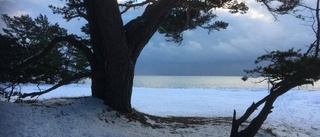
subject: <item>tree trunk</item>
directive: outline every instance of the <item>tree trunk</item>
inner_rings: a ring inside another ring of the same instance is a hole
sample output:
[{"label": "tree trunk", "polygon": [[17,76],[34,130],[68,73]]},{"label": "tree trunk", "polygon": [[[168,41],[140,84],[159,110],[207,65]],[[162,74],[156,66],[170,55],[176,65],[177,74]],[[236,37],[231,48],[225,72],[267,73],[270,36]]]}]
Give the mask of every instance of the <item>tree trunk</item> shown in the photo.
[{"label": "tree trunk", "polygon": [[95,10],[94,9],[94,3],[89,0],[84,0],[85,4],[88,16],[88,17],[90,32],[91,43],[94,55],[94,63],[91,64],[91,71],[92,87],[91,85],[92,96],[103,100],[105,99],[106,83],[105,85],[106,81],[105,63],[102,50],[104,49],[100,47],[103,45],[102,41],[102,37],[100,34],[100,29],[98,19],[98,15],[97,15]]},{"label": "tree trunk", "polygon": [[119,9],[116,1],[94,0],[85,0],[87,12],[89,19],[89,23],[91,39],[91,44],[92,44],[96,62],[94,66],[92,66],[92,94],[93,96],[104,100],[107,105],[118,111],[122,112],[127,113],[132,111],[131,104],[132,85],[133,81],[134,67],[135,63],[133,63],[131,53],[127,45],[123,28],[123,25]]},{"label": "tree trunk", "polygon": [[128,60],[121,63],[121,62],[114,59],[113,62],[109,61],[106,65],[109,67],[105,70],[107,70],[105,74],[96,74],[92,76],[92,96],[104,100],[104,103],[114,109],[121,112],[126,113],[130,112],[132,111],[131,104],[131,99],[133,82],[134,74],[134,69],[135,63],[133,63],[133,61]]},{"label": "tree trunk", "polygon": [[[265,120],[266,120],[268,116],[272,111],[273,107],[273,103],[275,102],[278,97],[284,94],[293,88],[302,85],[306,84],[310,84],[310,81],[304,79],[299,77],[299,75],[296,76],[298,77],[293,77],[287,78],[276,84],[270,89],[270,94],[265,97],[261,100],[256,103],[254,103],[250,106],[242,117],[238,119],[236,119],[236,111],[234,111],[233,118],[232,127],[230,137],[253,137],[255,136]],[[263,107],[259,113],[250,123],[245,129],[239,132],[239,128],[249,117],[262,103],[265,103]]]},{"label": "tree trunk", "polygon": [[122,21],[120,12],[117,1],[113,0],[84,0],[88,17],[91,40],[95,61],[91,66],[92,74],[92,96],[103,99],[105,103],[115,110],[125,113],[132,112],[131,102],[132,88],[133,84],[134,72],[136,61],[142,50],[156,31],[165,20],[170,11],[175,0],[162,0],[148,6],[142,16],[135,19],[124,26]]},{"label": "tree trunk", "polygon": [[[134,66],[135,64],[131,61],[126,61],[128,62],[118,63],[120,62],[116,62],[114,63],[120,65],[118,66],[116,65],[110,65],[110,72],[107,78],[107,91],[105,95],[105,104],[109,105],[111,108],[115,108],[118,111],[126,113],[132,111],[131,104],[131,99],[133,82],[134,74]],[[123,67],[118,67],[121,66]]]},{"label": "tree trunk", "polygon": [[92,73],[91,78],[92,82],[91,89],[93,98],[94,97],[104,100],[106,88],[105,82],[106,84],[106,78],[104,74],[100,74],[96,73],[100,71],[97,70],[91,69]]}]

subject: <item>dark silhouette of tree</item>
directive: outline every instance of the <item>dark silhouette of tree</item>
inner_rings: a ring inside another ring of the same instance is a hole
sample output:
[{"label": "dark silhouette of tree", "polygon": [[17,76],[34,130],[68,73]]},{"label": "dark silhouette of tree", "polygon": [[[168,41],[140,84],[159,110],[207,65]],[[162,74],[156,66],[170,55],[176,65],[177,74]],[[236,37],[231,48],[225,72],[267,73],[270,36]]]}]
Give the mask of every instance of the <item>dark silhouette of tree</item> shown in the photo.
[{"label": "dark silhouette of tree", "polygon": [[[59,42],[48,52],[46,56],[41,57],[37,60],[18,71],[13,70],[13,66],[18,66],[23,63],[26,59],[30,58],[40,52],[44,50],[52,38],[56,36],[62,36],[67,35],[67,30],[59,27],[59,24],[50,24],[46,16],[40,15],[34,19],[27,15],[22,15],[19,17],[10,17],[7,15],[3,15],[2,18],[8,28],[3,28],[4,33],[0,35],[1,50],[0,55],[1,56],[0,61],[1,64],[0,69],[0,81],[1,83],[0,88],[3,94],[5,89],[10,89],[8,93],[19,92],[19,90],[14,90],[14,85],[17,86],[21,83],[33,83],[37,84],[44,83],[54,84],[62,80],[68,79],[76,75],[80,72],[85,73],[89,72],[89,66],[84,55],[77,49],[64,42]],[[74,79],[70,82],[76,82],[80,78]],[[7,94],[8,99],[12,94]],[[19,67],[15,67],[14,69],[19,69]],[[17,96],[21,94],[13,94]]]},{"label": "dark silhouette of tree", "polygon": [[[88,36],[86,37],[81,37],[73,35],[68,35],[52,36],[43,51],[25,61],[10,69],[12,73],[24,71],[27,66],[48,54],[55,46],[61,42],[65,42],[81,51],[85,56],[91,69],[89,75],[92,81],[92,96],[102,99],[108,105],[114,109],[121,112],[127,113],[132,111],[131,104],[131,98],[135,64],[141,52],[152,36],[158,31],[168,37],[168,41],[173,41],[178,43],[182,41],[182,31],[201,27],[210,31],[217,30],[226,28],[228,24],[221,21],[216,21],[216,16],[211,10],[215,8],[221,8],[228,9],[232,13],[245,13],[248,9],[245,3],[240,3],[235,0],[146,0],[142,2],[138,2],[134,0],[130,0],[120,5],[116,0],[66,0],[66,6],[60,7],[49,5],[55,14],[62,14],[67,21],[77,18],[84,18],[88,23],[80,29]],[[121,14],[123,14],[131,8],[141,7],[145,7],[144,13],[126,24],[122,22]],[[20,97],[35,96],[40,95],[49,91],[61,85],[69,83],[72,80],[87,76],[87,73],[82,73],[60,81],[57,85],[45,91],[25,94]]]},{"label": "dark silhouette of tree", "polygon": [[[288,51],[273,51],[261,56],[256,59],[255,63],[258,64],[262,62],[268,62],[271,64],[264,66],[258,66],[254,69],[244,71],[251,77],[263,77],[270,82],[272,86],[267,96],[257,102],[252,104],[240,118],[236,119],[236,111],[234,110],[231,134],[230,137],[251,137],[255,136],[257,132],[260,128],[263,123],[267,118],[267,116],[271,113],[273,108],[273,104],[279,96],[283,95],[291,89],[303,85],[308,84],[312,84],[320,79],[320,71],[319,44],[320,40],[319,33],[320,35],[319,4],[319,0],[316,0],[316,7],[314,8],[302,3],[295,3],[299,1],[284,1],[284,5],[279,5],[281,6],[275,8],[271,8],[270,1],[264,1],[268,8],[274,15],[279,14],[284,14],[290,11],[294,11],[294,15],[300,19],[305,18],[299,14],[294,8],[296,6],[306,8],[312,11],[311,19],[314,19],[311,26],[314,31],[316,36],[315,40],[309,47],[306,53],[301,53],[300,50],[289,49]],[[264,104],[258,115],[254,118],[246,128],[240,131],[239,130],[239,126],[244,123],[255,110],[262,104]],[[242,79],[246,80],[248,78],[247,76]]]},{"label": "dark silhouette of tree", "polygon": [[[3,15],[3,20],[8,27],[3,29],[4,34],[0,36],[4,42],[1,47],[1,56],[4,57],[0,59],[2,66],[2,70],[10,69],[10,67],[15,66],[21,63],[25,60],[40,52],[45,49],[47,45],[53,37],[67,35],[67,30],[60,28],[58,24],[50,24],[46,16],[40,15],[36,19],[32,19],[27,15],[21,15],[20,17],[16,17],[12,18],[6,15]],[[4,72],[0,72],[1,76],[1,82],[8,81],[14,81],[23,83],[27,82],[36,83],[47,83],[52,84],[66,78],[71,77],[80,71],[84,72],[89,70],[85,69],[89,66],[80,51],[64,42],[59,42],[48,54],[48,55],[36,61],[32,64],[25,68],[21,71],[12,73],[9,75]],[[8,78],[10,77],[5,78],[4,75],[12,77]],[[78,63],[74,63],[75,60]]]},{"label": "dark silhouette of tree", "polygon": [[[19,84],[24,83],[34,83],[38,84],[45,83],[53,84],[59,82],[55,87],[62,84],[60,82],[77,76],[77,78],[72,79],[68,82],[75,82],[81,78],[78,73],[84,74],[85,72],[89,76],[88,64],[84,55],[80,51],[64,42],[59,42],[49,50],[45,50],[47,56],[39,56],[37,54],[47,48],[47,46],[53,37],[67,35],[67,30],[59,27],[59,24],[50,24],[46,16],[40,15],[36,18],[34,20],[27,15],[22,15],[19,17],[10,17],[7,15],[3,15],[2,18],[8,28],[3,28],[4,34],[0,34],[0,64],[1,62],[0,71],[0,83],[1,81],[0,90],[0,94],[4,95],[9,101],[11,96],[16,95],[22,98],[30,94],[20,95]],[[33,60],[26,60],[32,57],[33,57]],[[49,92],[49,89],[41,92]]]}]

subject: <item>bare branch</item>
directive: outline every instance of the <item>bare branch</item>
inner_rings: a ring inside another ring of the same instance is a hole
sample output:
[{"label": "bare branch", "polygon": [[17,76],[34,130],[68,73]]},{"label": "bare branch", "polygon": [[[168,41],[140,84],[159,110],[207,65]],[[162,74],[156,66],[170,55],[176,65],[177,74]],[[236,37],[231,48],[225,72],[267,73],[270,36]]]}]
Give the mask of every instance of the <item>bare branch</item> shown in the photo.
[{"label": "bare branch", "polygon": [[33,98],[33,97],[42,95],[43,94],[47,93],[61,86],[68,84],[73,81],[79,79],[87,77],[90,77],[91,75],[91,73],[81,73],[77,74],[74,76],[70,78],[62,80],[63,81],[57,82],[59,83],[55,85],[50,88],[43,91],[38,92],[26,93],[20,96],[20,98],[24,98],[29,97]]},{"label": "bare branch", "polygon": [[314,26],[315,26],[316,22],[315,17],[313,16],[315,16],[312,11],[310,11],[311,13],[312,18],[311,16],[312,20],[312,22],[311,27],[314,33],[317,34],[317,32]]},{"label": "bare branch", "polygon": [[6,97],[6,101],[9,102],[10,102],[10,100],[12,96],[21,95],[20,92],[21,94],[21,88],[19,84],[20,83],[12,82],[7,82],[9,83],[4,83],[0,85],[0,95],[2,95],[5,99]]},{"label": "bare branch", "polygon": [[316,9],[316,22],[317,26],[316,39],[316,43],[315,45],[316,49],[315,54],[315,58],[317,58],[319,53],[320,38],[320,24],[319,9],[319,4],[320,4],[319,0],[317,0]]},{"label": "bare branch", "polygon": [[140,7],[152,2],[155,2],[155,0],[148,0],[144,1],[140,3],[136,3],[134,4],[130,3],[118,4],[120,8],[121,7],[125,7],[125,9],[120,13],[122,14],[128,11],[129,9],[137,7]]},{"label": "bare branch", "polygon": [[299,6],[310,10],[316,11],[316,9],[311,7],[304,4],[299,4]]}]

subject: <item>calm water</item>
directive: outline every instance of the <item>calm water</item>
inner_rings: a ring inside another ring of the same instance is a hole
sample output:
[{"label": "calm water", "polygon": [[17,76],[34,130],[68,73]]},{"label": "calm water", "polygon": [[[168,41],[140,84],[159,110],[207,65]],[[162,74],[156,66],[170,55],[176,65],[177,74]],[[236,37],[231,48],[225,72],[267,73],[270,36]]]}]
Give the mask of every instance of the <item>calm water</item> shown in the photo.
[{"label": "calm water", "polygon": [[[160,88],[180,88],[184,89],[191,88],[203,88],[207,89],[220,88],[226,89],[224,88],[233,89],[268,89],[268,82],[266,81],[262,81],[262,78],[251,78],[246,81],[243,81],[241,76],[135,76],[134,81],[134,87]],[[318,82],[313,85],[315,86],[309,85],[305,85],[297,88],[297,89],[308,90],[316,90],[320,91],[320,82]],[[88,84],[92,84],[90,79],[87,79],[83,81]]]},{"label": "calm water", "polygon": [[[241,76],[135,76],[134,83],[134,87],[140,87],[161,88],[229,88],[240,89],[259,88],[263,88],[268,89],[268,83],[267,81],[259,82],[263,79],[261,78],[254,78],[249,79],[246,81],[241,80]],[[320,83],[318,82],[313,86],[311,85],[299,87],[299,89],[310,90],[320,90]]]}]

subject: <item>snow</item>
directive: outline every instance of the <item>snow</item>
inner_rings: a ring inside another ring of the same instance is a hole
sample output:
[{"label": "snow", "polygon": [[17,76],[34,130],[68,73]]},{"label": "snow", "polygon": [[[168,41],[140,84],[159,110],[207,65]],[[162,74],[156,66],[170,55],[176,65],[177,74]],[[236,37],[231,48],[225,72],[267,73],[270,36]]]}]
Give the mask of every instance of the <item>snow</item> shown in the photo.
[{"label": "snow", "polygon": [[[153,128],[142,124],[136,121],[131,121],[116,112],[112,111],[99,100],[91,97],[83,97],[85,96],[90,96],[90,84],[71,84],[57,89],[49,93],[39,97],[40,102],[36,103],[21,103],[19,104],[0,101],[0,136],[20,137],[25,136],[57,136],[61,137],[72,136],[130,137],[133,137],[185,136],[206,136],[223,137],[228,136],[232,125],[229,123],[212,123],[181,128],[165,125],[161,128]],[[230,89],[226,88],[208,89],[204,89],[196,88],[192,89],[168,88],[146,88],[136,87],[133,89],[132,104],[135,109],[141,112],[153,115],[166,117],[175,116],[187,116],[215,118],[218,117],[232,117],[233,110],[236,110],[238,116],[242,115],[246,109],[252,102],[257,101],[268,94],[266,89]],[[318,116],[320,111],[320,92],[294,89],[282,96],[275,102],[273,112],[269,116],[262,128],[266,130],[271,130],[276,136],[285,137],[320,137],[320,117]],[[35,85],[29,84],[22,87],[25,91],[31,92],[39,90]],[[73,99],[58,98],[60,97],[82,97]],[[156,122],[146,117],[151,124]],[[267,136],[267,134],[262,132],[259,136]],[[46,88],[51,85],[45,85],[41,88]]]}]

